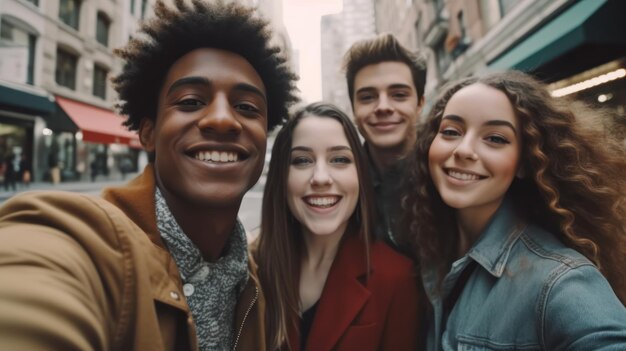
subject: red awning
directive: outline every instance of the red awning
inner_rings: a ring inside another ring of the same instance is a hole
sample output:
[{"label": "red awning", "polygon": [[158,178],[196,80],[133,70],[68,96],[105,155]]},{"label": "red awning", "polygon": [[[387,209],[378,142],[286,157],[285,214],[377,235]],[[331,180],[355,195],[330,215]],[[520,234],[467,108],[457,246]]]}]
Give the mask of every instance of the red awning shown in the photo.
[{"label": "red awning", "polygon": [[115,143],[128,145],[135,148],[142,148],[138,136],[135,132],[128,131],[122,124],[126,119],[108,110],[59,96],[56,96],[56,100],[59,105],[81,130],[84,141],[88,142],[106,144],[111,144]]}]

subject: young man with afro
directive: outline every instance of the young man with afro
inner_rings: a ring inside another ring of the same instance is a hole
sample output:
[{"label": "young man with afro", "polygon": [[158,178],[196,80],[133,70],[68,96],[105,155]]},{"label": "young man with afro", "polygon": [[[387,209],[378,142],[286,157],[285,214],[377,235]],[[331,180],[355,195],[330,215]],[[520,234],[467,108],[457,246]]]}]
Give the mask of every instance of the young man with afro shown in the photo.
[{"label": "young man with afro", "polygon": [[289,105],[295,102],[294,78],[277,48],[271,46],[268,23],[257,17],[254,11],[239,5],[197,0],[186,3],[180,0],[172,8],[159,1],[155,8],[155,18],[142,25],[140,34],[117,52],[125,61],[123,71],[113,80],[120,97],[120,112],[127,116],[126,127],[137,132],[151,161],[142,174],[123,187],[105,189],[102,198],[64,192],[32,192],[12,198],[0,210],[0,350],[264,350],[264,299],[255,274],[255,264],[247,254],[245,231],[236,217],[244,194],[257,182],[263,167],[268,131],[287,118]]}]

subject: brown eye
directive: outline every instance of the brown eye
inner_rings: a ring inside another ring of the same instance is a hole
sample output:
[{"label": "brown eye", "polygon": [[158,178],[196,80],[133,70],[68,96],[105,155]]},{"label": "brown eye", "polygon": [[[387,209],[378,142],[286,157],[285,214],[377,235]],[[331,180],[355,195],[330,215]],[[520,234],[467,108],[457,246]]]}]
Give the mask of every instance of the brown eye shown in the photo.
[{"label": "brown eye", "polygon": [[497,135],[487,136],[486,140],[492,143],[499,144],[510,144],[510,142],[505,138],[501,136]]},{"label": "brown eye", "polygon": [[295,166],[300,166],[307,165],[313,163],[313,162],[310,158],[302,156],[297,156],[299,157],[295,157],[291,160],[291,164]]}]

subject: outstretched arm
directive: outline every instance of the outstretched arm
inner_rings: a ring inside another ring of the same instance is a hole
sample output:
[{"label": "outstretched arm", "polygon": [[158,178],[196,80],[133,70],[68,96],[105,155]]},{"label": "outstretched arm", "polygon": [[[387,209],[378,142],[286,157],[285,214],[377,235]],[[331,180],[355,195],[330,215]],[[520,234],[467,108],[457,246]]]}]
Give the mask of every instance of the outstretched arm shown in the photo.
[{"label": "outstretched arm", "polygon": [[110,349],[109,338],[112,318],[107,303],[107,292],[101,281],[101,271],[96,268],[90,255],[76,238],[60,228],[76,221],[77,229],[85,231],[83,235],[90,235],[84,225],[59,208],[31,195],[11,200],[0,209],[0,350],[106,350]]}]

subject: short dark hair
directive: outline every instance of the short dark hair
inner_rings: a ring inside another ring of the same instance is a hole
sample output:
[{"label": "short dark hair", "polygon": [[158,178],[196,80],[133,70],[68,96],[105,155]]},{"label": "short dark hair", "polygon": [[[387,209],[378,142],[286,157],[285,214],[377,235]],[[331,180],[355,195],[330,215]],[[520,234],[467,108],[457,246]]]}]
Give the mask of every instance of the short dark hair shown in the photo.
[{"label": "short dark hair", "polygon": [[354,106],[354,81],[357,74],[364,67],[370,65],[388,61],[392,61],[404,63],[409,67],[418,97],[419,102],[424,95],[424,90],[426,79],[426,71],[427,67],[425,58],[423,55],[413,52],[401,45],[399,41],[391,33],[383,33],[372,39],[367,39],[354,43],[346,53],[344,57],[344,65],[349,95],[352,106]]},{"label": "short dark hair", "polygon": [[231,3],[226,4],[222,1],[212,1],[192,0],[190,5],[181,0],[174,0],[175,8],[169,8],[162,0],[158,0],[155,5],[155,17],[142,25],[138,36],[130,40],[126,46],[114,52],[126,61],[122,71],[113,81],[120,98],[118,105],[121,114],[128,115],[124,124],[130,130],[138,130],[143,118],[156,119],[158,96],[165,77],[169,69],[179,58],[198,48],[213,48],[225,50],[243,56],[258,73],[266,88],[268,100],[268,130],[288,119],[288,109],[298,98],[294,95],[296,75],[292,73],[278,47],[270,46],[271,34],[268,22],[256,15],[254,9]]}]

